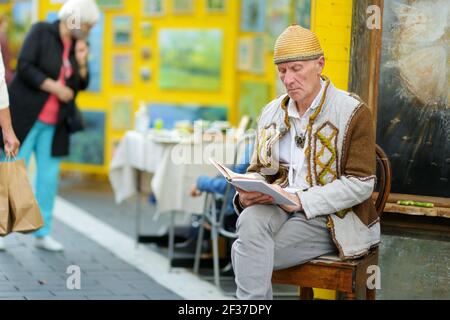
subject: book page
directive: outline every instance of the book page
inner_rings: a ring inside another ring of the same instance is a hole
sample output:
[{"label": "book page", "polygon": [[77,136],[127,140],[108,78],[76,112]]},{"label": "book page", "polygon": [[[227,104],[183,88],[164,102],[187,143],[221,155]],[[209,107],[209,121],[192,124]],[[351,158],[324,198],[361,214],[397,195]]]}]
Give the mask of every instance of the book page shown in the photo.
[{"label": "book page", "polygon": [[234,179],[253,179],[251,180],[255,179],[245,174],[239,174],[234,172],[230,169],[214,160],[215,159],[210,158],[210,161],[219,171],[228,181],[230,181]]}]

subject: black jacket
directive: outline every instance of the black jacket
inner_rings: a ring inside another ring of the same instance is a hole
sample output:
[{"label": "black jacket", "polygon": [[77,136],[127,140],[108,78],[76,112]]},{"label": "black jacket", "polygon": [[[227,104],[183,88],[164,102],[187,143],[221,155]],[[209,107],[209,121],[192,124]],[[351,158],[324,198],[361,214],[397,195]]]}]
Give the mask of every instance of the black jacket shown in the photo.
[{"label": "black jacket", "polygon": [[[23,142],[37,119],[42,109],[49,97],[49,93],[41,90],[40,87],[46,78],[57,80],[59,76],[62,64],[63,45],[59,31],[59,20],[53,23],[40,22],[33,25],[26,38],[19,55],[16,74],[9,87],[10,106],[13,128],[19,140]],[[69,134],[67,124],[68,109],[75,107],[73,102],[67,104],[60,101],[60,108],[52,145],[52,156],[66,156],[69,152]],[[72,76],[66,80],[66,85],[74,90],[75,94],[88,86],[88,77],[84,80],[79,73],[79,68],[75,56],[75,42],[74,40],[69,56],[73,71]]]}]

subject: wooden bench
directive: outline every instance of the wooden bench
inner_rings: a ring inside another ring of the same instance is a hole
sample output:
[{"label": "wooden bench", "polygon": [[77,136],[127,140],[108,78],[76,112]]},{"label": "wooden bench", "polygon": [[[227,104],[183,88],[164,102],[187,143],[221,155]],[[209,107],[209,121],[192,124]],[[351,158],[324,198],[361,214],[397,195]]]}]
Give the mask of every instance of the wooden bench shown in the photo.
[{"label": "wooden bench", "polygon": [[[370,275],[367,272],[368,267],[372,265],[378,265],[379,251],[377,247],[370,249],[366,256],[357,259],[344,261],[339,259],[339,257],[330,255],[322,256],[307,263],[286,269],[274,271],[272,278],[272,283],[301,286],[300,299],[304,299],[309,300],[314,298],[313,292],[313,288],[317,288],[333,290],[343,293],[348,300],[361,299],[375,300],[376,293],[375,289],[371,290],[366,287],[367,280]],[[377,171],[377,181],[376,186],[377,196],[375,202],[375,206],[379,215],[381,216],[390,192],[391,184],[391,167],[388,158],[382,149],[377,144],[376,149]]]}]

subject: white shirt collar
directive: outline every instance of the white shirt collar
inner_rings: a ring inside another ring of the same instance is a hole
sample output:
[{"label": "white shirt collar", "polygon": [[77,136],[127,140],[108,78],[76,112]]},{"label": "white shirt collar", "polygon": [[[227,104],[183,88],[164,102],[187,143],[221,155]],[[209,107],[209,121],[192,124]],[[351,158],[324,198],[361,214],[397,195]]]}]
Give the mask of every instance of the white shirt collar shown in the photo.
[{"label": "white shirt collar", "polygon": [[[320,79],[321,88],[320,90],[313,101],[310,106],[305,113],[305,115],[312,112],[314,110],[319,106],[322,97],[324,92],[325,85],[325,81],[321,78]],[[296,105],[295,101],[292,99],[289,100],[288,111],[288,116],[291,117],[300,119]]]}]

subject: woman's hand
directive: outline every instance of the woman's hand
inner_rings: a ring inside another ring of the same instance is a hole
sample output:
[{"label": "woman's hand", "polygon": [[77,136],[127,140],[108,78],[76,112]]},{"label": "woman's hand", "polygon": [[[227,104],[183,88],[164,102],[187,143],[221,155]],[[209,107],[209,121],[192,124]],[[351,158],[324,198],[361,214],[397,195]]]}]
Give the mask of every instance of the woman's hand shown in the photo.
[{"label": "woman's hand", "polygon": [[295,205],[279,205],[283,210],[289,213],[297,212],[302,210],[302,206],[299,198],[297,194],[293,194],[286,191],[278,185],[273,184],[272,187],[280,193],[281,193],[295,203],[297,204]]},{"label": "woman's hand", "polygon": [[259,204],[272,204],[274,203],[274,199],[270,196],[259,192],[248,192],[238,188],[236,189],[239,194],[239,201],[243,208],[246,208],[252,205]]},{"label": "woman's hand", "polygon": [[3,137],[4,143],[4,150],[7,156],[10,157],[14,157],[18,155],[20,143],[15,134],[12,128],[7,128],[2,130]]},{"label": "woman's hand", "polygon": [[67,103],[72,100],[74,99],[74,91],[70,88],[59,83],[58,84],[56,87],[55,94],[59,100],[65,103]]},{"label": "woman's hand", "polygon": [[20,143],[16,136],[12,126],[11,119],[10,111],[9,107],[0,110],[0,126],[2,130],[4,146],[4,150],[7,157],[14,157],[18,154]]},{"label": "woman's hand", "polygon": [[87,65],[88,61],[89,51],[89,47],[86,41],[84,40],[77,40],[75,47],[75,57],[77,61],[79,70],[78,71],[80,75],[83,79],[86,79],[88,71]]},{"label": "woman's hand", "polygon": [[86,68],[88,60],[89,52],[89,48],[87,42],[84,40],[78,40],[76,41],[75,50],[75,57],[80,68]]}]

